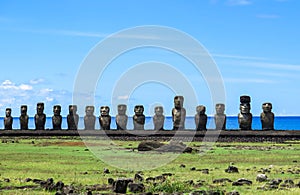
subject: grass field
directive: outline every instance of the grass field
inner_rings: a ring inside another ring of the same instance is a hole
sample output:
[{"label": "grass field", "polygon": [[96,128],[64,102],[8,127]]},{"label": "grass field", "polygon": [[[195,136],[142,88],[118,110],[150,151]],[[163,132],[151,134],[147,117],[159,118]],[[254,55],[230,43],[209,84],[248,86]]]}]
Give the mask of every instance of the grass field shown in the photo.
[{"label": "grass field", "polygon": [[[217,143],[210,149],[206,151],[202,150],[203,143],[192,142],[189,146],[200,151],[191,154],[157,153],[153,156],[146,152],[139,152],[135,149],[139,143],[138,141],[110,141],[96,142],[91,139],[88,144],[90,149],[78,138],[50,138],[24,139],[2,138],[0,145],[0,194],[55,194],[55,191],[48,191],[31,182],[25,182],[26,178],[47,180],[47,178],[52,178],[56,181],[63,181],[65,185],[73,186],[83,195],[89,187],[97,184],[103,188],[93,191],[93,193],[113,193],[108,184],[108,178],[133,178],[138,171],[145,178],[158,176],[164,173],[174,174],[155,184],[144,182],[147,192],[188,193],[201,190],[227,192],[237,191],[241,194],[300,194],[300,189],[297,185],[300,181],[300,143],[294,142],[281,144],[275,143]],[[213,179],[227,178],[233,181],[243,178],[253,181],[252,185],[234,186],[229,182],[214,184]],[[271,189],[263,190],[258,188],[265,186],[273,180],[279,178],[283,180],[277,189]],[[256,182],[256,175],[264,172],[270,180],[263,182]],[[224,171],[231,164],[239,169],[239,173],[228,173]],[[288,179],[293,180],[295,185],[283,185],[284,181]],[[165,158],[171,158],[170,162],[158,164]],[[136,159],[140,159],[137,166],[131,166]],[[126,170],[117,164],[128,165]],[[154,164],[155,169],[151,169],[149,162]],[[103,173],[104,168],[109,169],[109,173]],[[24,186],[38,186],[33,188],[27,187],[16,189]],[[112,146],[120,150],[109,150]],[[91,152],[96,148],[98,152]],[[148,160],[155,157],[155,161]],[[144,164],[147,169],[142,169]]]}]

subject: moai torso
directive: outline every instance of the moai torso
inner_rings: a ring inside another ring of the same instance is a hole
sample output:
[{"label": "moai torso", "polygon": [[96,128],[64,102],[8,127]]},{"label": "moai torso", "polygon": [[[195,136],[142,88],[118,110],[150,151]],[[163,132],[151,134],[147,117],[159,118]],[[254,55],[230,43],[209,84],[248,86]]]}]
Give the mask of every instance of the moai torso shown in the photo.
[{"label": "moai torso", "polygon": [[11,108],[6,108],[6,116],[4,118],[4,129],[7,130],[12,130],[13,118],[11,115]]},{"label": "moai torso", "polygon": [[196,130],[198,131],[203,130],[207,130],[206,126],[207,122],[207,115],[205,114],[206,108],[205,106],[199,105],[201,106],[197,106],[196,110],[197,114],[195,116],[195,120]]},{"label": "moai torso", "polygon": [[125,104],[122,104],[118,105],[118,113],[116,117],[116,125],[118,130],[126,130],[127,128],[128,116],[126,114],[127,106]]},{"label": "moai torso", "polygon": [[164,130],[164,124],[165,116],[163,114],[163,108],[162,106],[158,106],[154,109],[155,111],[155,115],[153,117],[154,130]]},{"label": "moai torso", "polygon": [[45,128],[46,119],[46,115],[43,113],[44,109],[44,103],[38,103],[37,106],[37,115],[36,113],[34,118],[35,120],[35,129],[38,130],[44,130]]},{"label": "moai torso", "polygon": [[75,105],[69,105],[69,114],[67,116],[67,120],[68,130],[77,130],[78,126],[79,119],[79,115],[75,112],[77,112],[77,106]]},{"label": "moai torso", "polygon": [[274,114],[275,113],[271,112],[272,108],[272,104],[270,103],[265,103],[261,105],[263,106],[262,107],[263,111],[260,116],[262,127],[263,130],[274,130]]},{"label": "moai torso", "polygon": [[181,130],[185,129],[185,125],[186,111],[184,107],[183,109],[183,103],[184,99],[183,96],[175,96],[174,101],[174,108],[172,110],[173,129],[174,130]]},{"label": "moai torso", "polygon": [[61,130],[62,120],[62,116],[60,115],[61,111],[61,107],[60,105],[56,105],[53,107],[53,111],[54,115],[52,116],[52,120],[53,130]]},{"label": "moai torso", "polygon": [[96,117],[94,115],[94,106],[86,106],[86,111],[85,109],[86,115],[84,116],[84,120],[85,130],[93,130],[95,129],[95,125]]},{"label": "moai torso", "polygon": [[22,105],[21,108],[21,114],[19,118],[20,122],[20,129],[23,130],[28,130],[28,126],[29,116],[27,114],[27,107],[26,105]]},{"label": "moai torso", "polygon": [[252,130],[252,114],[250,112],[251,107],[250,104],[250,96],[241,96],[240,99],[241,102],[240,107],[240,113],[238,115],[239,128],[242,130]]},{"label": "moai torso", "polygon": [[110,130],[111,118],[111,116],[109,114],[110,108],[107,106],[101,106],[100,111],[99,121],[101,129],[104,130]]},{"label": "moai torso", "polygon": [[225,105],[223,104],[216,104],[215,110],[216,108],[216,115],[215,113],[214,117],[215,122],[216,130],[225,130],[226,128],[226,115],[224,113],[225,109]]},{"label": "moai torso", "polygon": [[134,109],[135,115],[133,117],[134,130],[144,130],[145,119],[145,115],[143,114],[144,110],[144,107],[141,105],[136,105]]}]

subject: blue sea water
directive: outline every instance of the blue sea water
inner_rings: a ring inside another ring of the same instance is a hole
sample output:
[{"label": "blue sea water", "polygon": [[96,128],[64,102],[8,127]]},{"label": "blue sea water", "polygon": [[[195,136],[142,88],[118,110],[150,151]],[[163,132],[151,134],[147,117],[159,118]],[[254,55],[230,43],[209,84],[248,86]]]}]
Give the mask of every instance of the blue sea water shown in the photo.
[{"label": "blue sea water", "polygon": [[[275,117],[274,125],[276,130],[300,130],[300,117],[296,116],[289,117],[287,116],[281,116],[279,117]],[[237,117],[230,116],[227,117],[226,128],[229,129],[239,129],[238,121]],[[186,129],[195,129],[194,117],[187,117],[185,124]],[[261,129],[261,125],[260,118],[256,116],[257,117],[253,117],[252,129],[259,130]],[[153,124],[152,117],[146,117],[145,129],[153,129]],[[172,129],[172,117],[166,117],[164,127],[166,129]],[[215,127],[213,117],[208,117],[208,121],[207,126],[208,129],[214,129]],[[13,129],[20,129],[19,122],[19,118],[14,116],[13,125]],[[52,127],[52,121],[51,117],[47,117],[45,128],[50,130]],[[29,123],[29,129],[35,129],[34,122],[34,118],[30,116]],[[133,124],[132,117],[129,117],[128,122],[127,129],[133,129]],[[67,129],[67,121],[66,117],[63,117],[63,121],[62,126],[63,129]],[[84,129],[83,117],[81,117],[79,121],[79,129]],[[4,118],[0,116],[0,129],[4,129]],[[112,117],[111,128],[116,130],[115,118],[116,117]],[[95,126],[96,129],[100,129],[98,118],[97,118]]]}]

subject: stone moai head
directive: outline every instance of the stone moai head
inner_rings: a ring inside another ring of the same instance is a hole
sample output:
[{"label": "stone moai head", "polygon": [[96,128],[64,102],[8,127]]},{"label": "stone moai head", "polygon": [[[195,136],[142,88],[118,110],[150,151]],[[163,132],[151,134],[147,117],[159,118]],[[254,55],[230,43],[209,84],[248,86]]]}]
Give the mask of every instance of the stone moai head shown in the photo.
[{"label": "stone moai head", "polygon": [[21,115],[26,115],[27,113],[27,105],[21,105],[21,108],[20,109]]},{"label": "stone moai head", "polygon": [[6,113],[6,117],[10,117],[11,115],[11,113],[12,109],[10,108],[6,108],[6,112],[4,113]]},{"label": "stone moai head", "polygon": [[92,116],[94,113],[94,106],[86,106],[86,107],[85,111],[87,116]]},{"label": "stone moai head", "polygon": [[108,116],[110,111],[110,108],[107,106],[101,106],[100,108],[100,112],[101,116]]},{"label": "stone moai head", "polygon": [[206,107],[202,105],[200,105],[196,107],[196,110],[197,114],[205,114],[206,110]]},{"label": "stone moai head", "polygon": [[37,114],[43,114],[44,110],[44,103],[40,103],[42,102],[38,103],[37,104]]},{"label": "stone moai head", "polygon": [[159,116],[163,115],[163,107],[161,106],[156,106],[154,109],[155,114]]},{"label": "stone moai head", "polygon": [[140,116],[138,115],[143,115],[144,109],[143,105],[136,105],[134,108],[135,115]]},{"label": "stone moai head", "polygon": [[250,104],[251,100],[250,96],[244,95],[245,96],[240,96],[240,112],[244,114],[250,113],[251,108]]},{"label": "stone moai head", "polygon": [[216,113],[219,114],[224,114],[225,108],[225,104],[219,103],[217,105],[216,103],[215,110],[216,108]]},{"label": "stone moai head", "polygon": [[118,107],[118,114],[121,115],[125,115],[126,114],[127,106],[124,104],[119,104]]},{"label": "stone moai head", "polygon": [[263,103],[262,106],[263,111],[264,113],[268,113],[271,112],[272,108],[272,104],[268,102],[267,103]]},{"label": "stone moai head", "polygon": [[61,112],[61,106],[59,105],[54,105],[53,108],[53,112],[55,116],[59,116]]},{"label": "stone moai head", "polygon": [[178,109],[183,108],[184,97],[182,96],[175,96],[174,99],[174,107]]},{"label": "stone moai head", "polygon": [[75,105],[69,105],[69,114],[71,115],[76,114],[77,110],[77,106]]}]

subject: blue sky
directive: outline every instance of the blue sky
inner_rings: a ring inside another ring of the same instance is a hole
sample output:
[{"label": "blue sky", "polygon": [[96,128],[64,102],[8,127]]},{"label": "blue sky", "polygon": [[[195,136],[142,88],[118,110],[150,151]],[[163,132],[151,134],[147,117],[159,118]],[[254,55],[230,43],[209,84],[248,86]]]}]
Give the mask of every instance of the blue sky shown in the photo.
[{"label": "blue sky", "polygon": [[[296,0],[237,0],[163,1],[154,0],[148,1],[73,1],[69,0],[53,1],[25,1],[1,0],[0,5],[0,116],[4,114],[5,107],[13,107],[12,115],[18,117],[20,105],[26,103],[29,107],[28,113],[32,116],[35,112],[36,102],[45,102],[47,116],[52,116],[52,106],[56,104],[62,104],[62,114],[66,116],[68,106],[72,101],[73,86],[82,62],[94,46],[111,34],[125,29],[143,25],[153,25],[166,26],[177,29],[190,35],[200,42],[208,51],[216,63],[223,78],[226,95],[226,115],[236,115],[239,111],[239,96],[245,94],[252,96],[252,114],[260,115],[262,102],[272,102],[274,115],[300,115],[300,105],[296,103],[300,96],[299,87],[300,59],[299,8],[300,2]],[[133,106],[137,104],[145,104],[145,115],[153,115],[153,106],[160,104],[165,107],[165,115],[170,115],[173,104],[173,97],[175,93],[172,89],[158,82],[142,84],[131,92],[119,97],[112,97],[111,91],[120,77],[133,67],[144,62],[155,61],[163,62],[173,67],[184,75],[195,89],[198,99],[197,104],[207,105],[207,114],[214,114],[214,108],[211,104],[209,87],[201,75],[195,72],[193,65],[174,53],[160,49],[145,48],[131,51],[119,57],[107,68],[99,80],[95,93],[96,115],[99,115],[99,105],[111,105],[111,99],[118,98],[128,102],[128,115],[133,115]],[[180,94],[185,96],[188,115],[194,115],[196,106],[189,103],[187,94]],[[83,116],[83,108],[79,108],[79,113]],[[115,115],[115,108],[112,108],[112,115]],[[152,75],[158,70],[153,70]],[[145,73],[141,72],[140,77]]]}]

